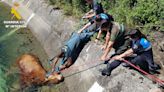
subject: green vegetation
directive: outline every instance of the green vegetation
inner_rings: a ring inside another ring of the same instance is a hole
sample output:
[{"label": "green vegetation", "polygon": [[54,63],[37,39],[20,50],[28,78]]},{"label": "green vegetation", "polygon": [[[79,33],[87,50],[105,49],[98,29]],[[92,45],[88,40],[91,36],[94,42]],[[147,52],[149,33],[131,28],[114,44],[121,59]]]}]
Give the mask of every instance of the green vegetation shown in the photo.
[{"label": "green vegetation", "polygon": [[[127,25],[130,27],[138,27],[144,29],[145,32],[148,33],[147,30],[153,30],[164,31],[164,26],[163,28],[164,23],[163,18],[164,20],[164,1],[162,0],[101,0],[101,1],[106,12],[114,16],[115,20],[116,21]],[[63,9],[66,15],[72,15],[79,18],[82,17],[83,14],[89,10],[89,9],[86,3],[85,4],[85,0],[49,0],[50,4],[55,5]]]},{"label": "green vegetation", "polygon": [[2,68],[0,68],[0,76],[1,74],[0,79],[0,86],[1,84],[0,88],[0,92],[8,92],[8,89],[6,83],[7,85],[6,80],[6,79],[4,75],[4,70],[3,72]]},{"label": "green vegetation", "polygon": [[[3,47],[2,43],[0,41],[0,54],[1,52],[0,59],[0,92],[8,92],[8,87],[6,79],[7,81],[7,79],[5,75],[6,70],[5,72],[6,68],[7,67],[8,67],[7,63],[3,61],[5,60],[3,59],[4,57],[2,54],[3,51],[4,53],[4,49],[2,49]],[[3,24],[3,20],[7,20],[10,16],[11,17],[8,12],[4,12],[4,11],[8,11],[9,10],[9,6],[6,5],[2,3],[0,3],[0,11],[3,13],[0,13],[0,36],[1,38],[3,33],[4,34],[5,33],[4,26],[6,25]]]}]

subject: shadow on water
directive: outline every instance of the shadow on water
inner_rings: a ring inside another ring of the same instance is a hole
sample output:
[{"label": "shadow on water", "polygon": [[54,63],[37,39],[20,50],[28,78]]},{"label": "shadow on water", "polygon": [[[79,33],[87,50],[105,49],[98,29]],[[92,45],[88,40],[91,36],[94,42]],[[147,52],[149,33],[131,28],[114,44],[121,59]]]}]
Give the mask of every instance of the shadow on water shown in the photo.
[{"label": "shadow on water", "polygon": [[[19,75],[19,70],[17,67],[16,63],[16,59],[21,55],[25,53],[32,53],[39,57],[43,64],[45,68],[48,68],[48,66],[47,62],[43,62],[43,61],[47,61],[47,55],[41,45],[33,35],[29,29],[25,28],[18,29],[18,28],[13,29],[9,28],[5,28],[4,21],[11,21],[10,7],[7,5],[1,2],[0,3],[0,92],[18,92],[19,88],[20,90]],[[27,91],[30,92],[37,92],[35,91]],[[41,92],[45,92],[47,91],[43,91]]]}]

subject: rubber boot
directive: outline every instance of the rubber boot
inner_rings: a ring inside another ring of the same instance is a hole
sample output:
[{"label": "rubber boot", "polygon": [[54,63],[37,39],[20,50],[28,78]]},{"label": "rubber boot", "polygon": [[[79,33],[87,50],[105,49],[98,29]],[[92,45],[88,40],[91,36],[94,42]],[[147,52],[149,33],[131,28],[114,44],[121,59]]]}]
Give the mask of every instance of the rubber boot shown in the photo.
[{"label": "rubber boot", "polygon": [[160,70],[161,68],[158,64],[154,64],[154,66],[152,67],[149,66],[149,69],[152,70]]},{"label": "rubber boot", "polygon": [[101,74],[103,75],[101,76],[110,76],[111,74],[110,64],[108,63],[106,68],[102,70]]}]

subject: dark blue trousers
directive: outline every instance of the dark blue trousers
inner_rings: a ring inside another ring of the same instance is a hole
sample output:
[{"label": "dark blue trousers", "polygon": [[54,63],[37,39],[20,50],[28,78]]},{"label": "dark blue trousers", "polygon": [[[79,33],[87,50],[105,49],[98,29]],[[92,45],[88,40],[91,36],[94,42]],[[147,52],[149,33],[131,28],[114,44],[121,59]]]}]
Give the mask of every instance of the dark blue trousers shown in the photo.
[{"label": "dark blue trousers", "polygon": [[[133,64],[138,66],[142,69],[147,72],[149,72],[150,69],[152,69],[152,70],[158,67],[158,65],[154,63],[153,58],[152,49],[150,49],[150,50],[141,54],[136,56],[137,57],[130,58],[126,58],[124,59],[128,60]],[[107,68],[108,72],[112,72],[112,70],[118,67],[123,61],[116,60],[112,62],[107,64]]]}]

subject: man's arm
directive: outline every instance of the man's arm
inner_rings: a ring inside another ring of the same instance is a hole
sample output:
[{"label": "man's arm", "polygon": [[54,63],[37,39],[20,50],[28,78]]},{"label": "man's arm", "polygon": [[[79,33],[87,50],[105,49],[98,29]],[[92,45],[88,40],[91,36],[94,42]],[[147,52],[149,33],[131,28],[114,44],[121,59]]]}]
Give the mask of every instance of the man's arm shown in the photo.
[{"label": "man's arm", "polygon": [[132,55],[133,53],[133,51],[134,50],[130,49],[126,51],[119,56],[122,58],[127,57]]},{"label": "man's arm", "polygon": [[96,13],[94,11],[93,13],[86,15],[85,19],[86,18],[89,19],[96,15]]},{"label": "man's arm", "polygon": [[131,56],[134,52],[132,48],[126,51],[120,55],[115,56],[111,59],[117,60],[121,60],[126,57]]},{"label": "man's arm", "polygon": [[90,14],[94,12],[94,10],[92,8],[90,11],[85,14],[85,16]]},{"label": "man's arm", "polygon": [[[107,47],[108,43],[110,39],[110,34],[111,33],[107,32],[105,42],[105,47]],[[107,48],[105,48],[105,49],[106,49]]]},{"label": "man's arm", "polygon": [[96,15],[96,14],[92,8],[90,11],[85,14],[82,18],[86,19],[91,18]]},{"label": "man's arm", "polygon": [[109,42],[107,48],[106,48],[104,53],[101,57],[101,61],[102,59],[103,61],[107,59],[107,56],[113,46],[114,42],[110,41]]},{"label": "man's arm", "polygon": [[96,38],[95,42],[99,42],[98,41],[102,32],[101,29],[100,29]]},{"label": "man's arm", "polygon": [[91,25],[90,21],[89,23],[88,23],[82,28],[77,32],[80,33]]},{"label": "man's arm", "polygon": [[53,60],[52,65],[51,63],[52,71],[53,72],[55,68],[57,63],[59,60],[59,58],[62,58],[64,54],[64,52],[59,52],[61,53],[57,55]]},{"label": "man's arm", "polygon": [[108,36],[109,34],[110,36],[111,37],[106,40],[110,39],[109,40],[111,41],[105,43],[108,43],[107,48],[106,48],[104,53],[101,57],[101,61],[102,59],[103,61],[107,59],[107,56],[113,46],[114,43],[117,36],[117,34],[116,34],[118,31],[116,27],[116,26],[113,25],[112,29],[110,34],[108,32]]}]

